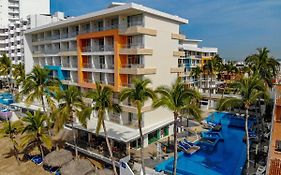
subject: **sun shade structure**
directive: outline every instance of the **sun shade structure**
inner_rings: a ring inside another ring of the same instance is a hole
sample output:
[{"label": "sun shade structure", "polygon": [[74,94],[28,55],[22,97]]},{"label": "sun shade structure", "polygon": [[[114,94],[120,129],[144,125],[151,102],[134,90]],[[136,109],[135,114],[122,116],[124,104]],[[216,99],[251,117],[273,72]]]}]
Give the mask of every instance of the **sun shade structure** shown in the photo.
[{"label": "sun shade structure", "polygon": [[55,167],[60,167],[65,164],[71,161],[72,159],[73,161],[73,156],[71,152],[63,149],[56,151],[54,151],[48,154],[45,158],[43,164],[44,162],[44,165]]},{"label": "sun shade structure", "polygon": [[93,166],[89,160],[85,159],[77,159],[79,160],[74,160],[64,165],[61,169],[61,174],[64,175],[93,175],[96,173],[94,173],[95,171]]}]

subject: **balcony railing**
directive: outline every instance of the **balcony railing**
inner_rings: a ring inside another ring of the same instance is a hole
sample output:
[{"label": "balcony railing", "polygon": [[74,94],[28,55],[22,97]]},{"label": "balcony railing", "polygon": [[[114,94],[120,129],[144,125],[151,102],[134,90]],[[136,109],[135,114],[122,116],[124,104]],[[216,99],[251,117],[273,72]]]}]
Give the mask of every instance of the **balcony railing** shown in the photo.
[{"label": "balcony railing", "polygon": [[93,68],[93,64],[91,63],[83,63],[83,67],[86,68]]},{"label": "balcony railing", "polygon": [[113,51],[114,49],[113,45],[109,45],[103,46],[105,45],[101,45],[97,46],[86,46],[82,48],[82,52],[98,52],[109,51]]},{"label": "balcony railing", "polygon": [[144,68],[144,64],[126,64],[121,66],[124,68]]},{"label": "balcony railing", "polygon": [[73,32],[70,32],[68,36],[71,37],[75,37],[80,33],[77,31]]},{"label": "balcony railing", "polygon": [[94,83],[94,80],[92,79],[84,79],[85,82],[90,83]]},{"label": "balcony railing", "polygon": [[144,48],[144,44],[140,43],[130,43],[132,44],[122,45],[120,46],[123,48]]}]

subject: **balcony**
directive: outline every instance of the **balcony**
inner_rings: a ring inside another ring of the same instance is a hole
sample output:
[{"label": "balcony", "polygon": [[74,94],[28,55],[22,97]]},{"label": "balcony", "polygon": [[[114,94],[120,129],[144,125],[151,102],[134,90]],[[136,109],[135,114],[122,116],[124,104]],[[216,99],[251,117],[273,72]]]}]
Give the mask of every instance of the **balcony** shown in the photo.
[{"label": "balcony", "polygon": [[186,39],[186,36],[182,34],[172,33],[171,36],[172,39],[182,40]]},{"label": "balcony", "polygon": [[184,57],[185,56],[185,52],[183,51],[174,51],[173,54],[174,57]]},{"label": "balcony", "polygon": [[184,71],[184,67],[174,67],[176,68],[171,68],[170,71],[172,73],[183,73]]},{"label": "balcony", "polygon": [[59,56],[76,56],[77,54],[77,53],[76,49],[72,48],[64,48],[66,49],[61,49],[59,53]]},{"label": "balcony", "polygon": [[94,83],[94,80],[89,78],[84,78],[84,82],[89,83]]},{"label": "balcony", "polygon": [[129,64],[127,65],[123,65],[121,69],[120,67],[120,74],[125,74],[138,75],[142,75],[155,74],[156,72],[156,68],[145,68],[143,64]]},{"label": "balcony", "polygon": [[120,54],[123,55],[151,55],[153,54],[153,50],[151,49],[144,48],[144,45],[142,44],[128,44],[130,45],[125,45],[121,46],[120,50]]},{"label": "balcony", "polygon": [[93,68],[93,64],[91,63],[83,63],[83,68]]},{"label": "balcony", "polygon": [[114,51],[114,47],[113,45],[109,45],[103,46],[105,45],[100,45],[98,46],[87,46],[82,48],[82,52],[101,52]]},{"label": "balcony", "polygon": [[153,29],[146,28],[140,25],[138,26],[129,26],[131,27],[123,26],[119,26],[119,34],[122,35],[128,36],[133,35],[139,35],[141,34],[146,35],[155,36],[157,35],[157,31]]}]

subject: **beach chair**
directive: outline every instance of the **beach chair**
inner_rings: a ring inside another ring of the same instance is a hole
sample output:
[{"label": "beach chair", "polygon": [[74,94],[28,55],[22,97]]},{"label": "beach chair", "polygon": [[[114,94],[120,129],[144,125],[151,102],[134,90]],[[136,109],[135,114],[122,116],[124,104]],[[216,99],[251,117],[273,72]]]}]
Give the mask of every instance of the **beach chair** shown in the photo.
[{"label": "beach chair", "polygon": [[36,156],[32,158],[31,161],[33,162],[37,165],[41,165],[43,161],[42,157],[40,156]]},{"label": "beach chair", "polygon": [[182,149],[186,154],[190,154],[190,155],[196,152],[200,149],[200,147],[196,145],[190,145],[189,143],[182,141],[181,140],[178,144],[180,149]]},{"label": "beach chair", "polygon": [[266,170],[266,167],[264,166],[259,166],[256,172],[256,175],[264,175]]}]

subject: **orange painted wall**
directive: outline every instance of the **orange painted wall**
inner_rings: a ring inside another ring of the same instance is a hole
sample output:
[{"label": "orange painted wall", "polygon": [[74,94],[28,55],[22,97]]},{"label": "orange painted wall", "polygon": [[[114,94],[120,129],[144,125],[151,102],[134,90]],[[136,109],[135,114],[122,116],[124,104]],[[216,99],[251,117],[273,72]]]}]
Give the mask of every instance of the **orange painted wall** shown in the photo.
[{"label": "orange painted wall", "polygon": [[[78,82],[79,86],[89,88],[95,88],[95,84],[93,83],[88,83],[84,81],[83,76],[83,70],[82,72],[83,66],[83,62],[82,49],[85,45],[85,42],[82,40],[94,38],[99,38],[109,36],[113,36],[114,38],[114,80],[115,84],[114,85],[113,90],[117,92],[121,89],[122,82],[126,78],[122,77],[122,81],[119,73],[119,70],[122,64],[127,64],[126,59],[127,58],[119,55],[119,51],[121,46],[126,44],[127,38],[124,36],[120,36],[118,33],[118,29],[114,29],[112,30],[111,30],[96,32],[81,34],[77,36],[78,66]],[[121,59],[122,59],[122,63],[121,64]]]}]

